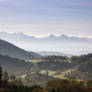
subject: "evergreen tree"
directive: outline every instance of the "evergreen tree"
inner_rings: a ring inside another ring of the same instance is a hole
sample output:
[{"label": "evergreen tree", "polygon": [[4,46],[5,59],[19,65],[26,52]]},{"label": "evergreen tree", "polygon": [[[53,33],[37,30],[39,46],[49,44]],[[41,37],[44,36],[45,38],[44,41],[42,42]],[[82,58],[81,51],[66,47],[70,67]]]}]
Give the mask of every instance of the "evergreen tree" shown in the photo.
[{"label": "evergreen tree", "polygon": [[2,84],[2,79],[3,75],[2,68],[0,66],[0,88]]},{"label": "evergreen tree", "polygon": [[6,70],[3,75],[3,85],[4,87],[8,87],[8,84],[9,76]]},{"label": "evergreen tree", "polygon": [[54,90],[53,88],[51,92],[55,92],[55,88]]}]

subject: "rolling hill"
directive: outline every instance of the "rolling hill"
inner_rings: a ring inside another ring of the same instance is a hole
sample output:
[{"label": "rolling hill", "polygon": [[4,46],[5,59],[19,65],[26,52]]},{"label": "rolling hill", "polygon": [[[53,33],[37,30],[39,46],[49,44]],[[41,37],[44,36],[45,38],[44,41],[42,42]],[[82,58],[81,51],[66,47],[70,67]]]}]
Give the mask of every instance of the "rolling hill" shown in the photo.
[{"label": "rolling hill", "polygon": [[[29,68],[29,64],[22,60],[17,59],[9,57],[10,56],[4,56],[0,55],[0,65],[3,69],[3,70],[8,72],[10,74],[14,74],[14,75],[23,73],[27,72],[28,68]],[[31,67],[31,64],[30,65]]]},{"label": "rolling hill", "polygon": [[40,55],[33,52],[30,52],[30,53],[12,44],[3,40],[0,40],[0,53],[1,55],[5,55],[16,58],[24,60],[38,59],[41,57]]}]

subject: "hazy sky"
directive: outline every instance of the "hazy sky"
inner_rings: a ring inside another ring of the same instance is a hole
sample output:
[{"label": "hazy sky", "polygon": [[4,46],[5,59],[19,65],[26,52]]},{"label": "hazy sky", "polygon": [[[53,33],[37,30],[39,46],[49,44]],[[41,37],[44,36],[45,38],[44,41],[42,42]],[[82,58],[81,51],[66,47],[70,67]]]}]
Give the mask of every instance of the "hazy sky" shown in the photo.
[{"label": "hazy sky", "polygon": [[92,36],[92,0],[0,0],[0,31],[13,32],[23,32],[29,35],[38,36],[46,36],[50,34],[60,35],[63,34],[79,36]]}]

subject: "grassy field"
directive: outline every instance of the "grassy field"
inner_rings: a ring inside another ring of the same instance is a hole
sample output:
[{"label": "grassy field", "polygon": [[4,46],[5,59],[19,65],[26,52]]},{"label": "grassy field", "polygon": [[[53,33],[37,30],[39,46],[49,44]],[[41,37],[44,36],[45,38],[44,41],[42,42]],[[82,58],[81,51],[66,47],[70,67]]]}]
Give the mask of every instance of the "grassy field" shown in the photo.
[{"label": "grassy field", "polygon": [[26,62],[35,63],[37,63],[42,62],[41,58],[40,60],[26,60]]}]

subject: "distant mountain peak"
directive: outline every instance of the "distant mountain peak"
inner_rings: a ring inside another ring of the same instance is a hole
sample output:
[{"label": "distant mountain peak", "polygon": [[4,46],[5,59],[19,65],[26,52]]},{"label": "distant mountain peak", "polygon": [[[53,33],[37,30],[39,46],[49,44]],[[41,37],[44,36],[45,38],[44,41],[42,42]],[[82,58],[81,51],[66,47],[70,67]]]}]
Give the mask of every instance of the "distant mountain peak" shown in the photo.
[{"label": "distant mountain peak", "polygon": [[47,37],[49,38],[56,38],[56,36],[52,34]]},{"label": "distant mountain peak", "polygon": [[69,38],[67,35],[63,34],[60,36],[58,37],[65,38]]},{"label": "distant mountain peak", "polygon": [[22,32],[18,32],[20,33],[12,33],[12,35],[17,35],[24,36],[26,35]]}]

